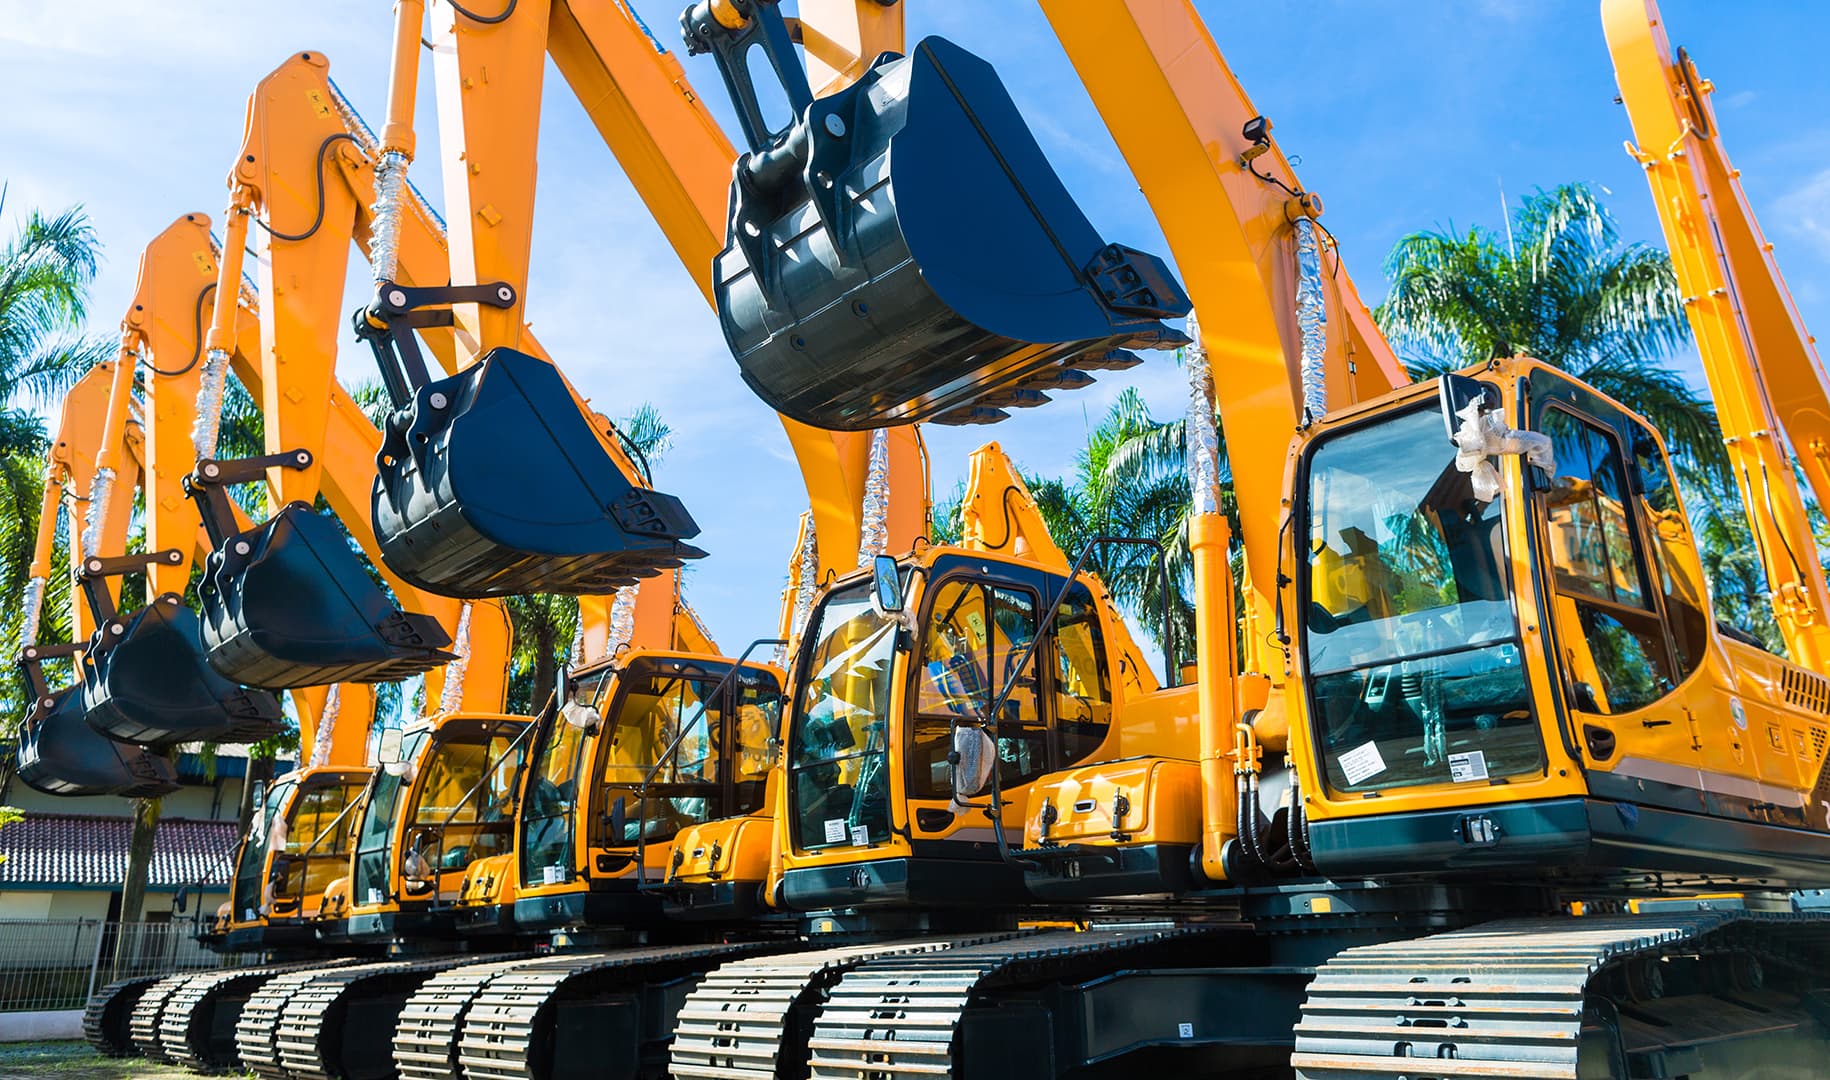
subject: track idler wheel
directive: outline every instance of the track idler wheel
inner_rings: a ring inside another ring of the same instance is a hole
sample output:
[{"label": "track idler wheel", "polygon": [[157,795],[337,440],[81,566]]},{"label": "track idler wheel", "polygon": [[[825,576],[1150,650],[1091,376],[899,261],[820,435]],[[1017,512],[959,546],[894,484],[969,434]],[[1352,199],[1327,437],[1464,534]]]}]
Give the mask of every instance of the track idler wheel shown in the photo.
[{"label": "track idler wheel", "polygon": [[81,696],[87,724],[110,739],[161,748],[191,741],[254,742],[279,734],[285,726],[279,702],[268,692],[236,685],[218,674],[206,663],[200,643],[198,620],[175,593],[158,596],[138,612],[102,624],[85,658]]},{"label": "track idler wheel", "polygon": [[496,348],[460,374],[421,385],[388,422],[372,501],[374,529],[385,563],[402,578],[429,591],[453,597],[478,598],[527,593],[606,593],[705,553],[683,542],[699,530],[678,499],[633,483],[606,450],[557,370],[549,363],[512,349]]},{"label": "track idler wheel", "polygon": [[222,677],[251,686],[279,689],[328,684],[398,681],[427,671],[456,658],[445,650],[452,640],[434,617],[400,610],[371,578],[339,526],[304,503],[294,501],[261,526],[230,536],[207,557],[198,591],[202,640],[209,665]]},{"label": "track idler wheel", "polygon": [[[850,88],[808,102],[794,123],[775,133],[751,132],[752,149],[735,166],[726,247],[714,264],[714,289],[722,328],[747,384],[770,406],[795,420],[826,429],[857,430],[915,422],[984,423],[1094,381],[1089,371],[1111,367],[1114,351],[1178,346],[1187,339],[1162,321],[1187,315],[1191,302],[1161,258],[1103,240],[1057,176],[991,65],[944,39],[929,37],[904,58],[887,54]],[[732,36],[695,7],[688,13],[690,44],[713,51],[744,112],[749,30]],[[757,4],[755,20],[780,18],[772,4]]]}]

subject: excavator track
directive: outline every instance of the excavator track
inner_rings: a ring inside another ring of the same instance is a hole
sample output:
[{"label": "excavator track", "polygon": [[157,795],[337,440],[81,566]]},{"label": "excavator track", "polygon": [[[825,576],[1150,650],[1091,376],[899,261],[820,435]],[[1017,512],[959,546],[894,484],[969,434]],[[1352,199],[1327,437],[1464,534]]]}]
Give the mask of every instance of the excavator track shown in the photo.
[{"label": "excavator track", "polygon": [[810,1076],[851,1080],[901,1080],[954,1075],[957,1035],[969,1008],[993,995],[1029,983],[1097,973],[1151,947],[1198,935],[1201,931],[1177,929],[1127,929],[1123,930],[1052,931],[1025,937],[914,955],[888,956],[864,963],[843,976],[831,990],[808,1039]]},{"label": "excavator track", "polygon": [[124,1057],[135,1052],[130,1025],[135,1007],[147,990],[161,980],[162,976],[139,976],[109,983],[94,994],[86,1004],[83,1021],[84,1037],[97,1053],[106,1057]]},{"label": "excavator track", "polygon": [[286,1080],[287,1074],[280,1062],[276,1039],[283,1010],[294,994],[328,968],[355,962],[347,960],[278,975],[264,983],[243,1007],[236,1029],[236,1049],[242,1068],[266,1080]]},{"label": "excavator track", "polygon": [[[855,967],[881,957],[935,952],[982,943],[995,938],[982,936],[970,938],[937,938],[835,948],[733,961],[715,969],[689,994],[678,1015],[669,1054],[669,1073],[676,1080],[688,1078],[772,1080],[782,1074],[784,1055],[796,1063],[803,1059],[814,1011],[834,984]],[[1005,940],[1016,935],[1003,933],[994,939]]]},{"label": "excavator track", "polygon": [[527,957],[490,963],[478,963],[448,970],[429,979],[407,1000],[398,1022],[393,1045],[395,1066],[402,1080],[447,1080],[459,1076],[458,1039],[464,1021],[479,992],[498,975],[535,962]]},{"label": "excavator track", "polygon": [[[1347,949],[1321,967],[1308,989],[1291,1062],[1300,1080],[1470,1080],[1501,1077],[1564,1080],[1595,1076],[1706,1076],[1711,1049],[1677,1045],[1669,1040],[1726,1044],[1748,1037],[1782,1032],[1798,1047],[1811,1043],[1785,1021],[1788,1011],[1815,1015],[1822,1010],[1825,962],[1830,959],[1830,918],[1742,912],[1697,912],[1684,914],[1509,920],[1417,939]],[[1803,996],[1778,994],[1775,986],[1786,981],[1807,986]]]},{"label": "excavator track", "polygon": [[193,970],[160,978],[145,989],[133,1006],[129,1026],[132,1051],[154,1061],[167,1061],[166,1052],[162,1043],[160,1021],[167,1002],[185,981],[197,974]]},{"label": "excavator track", "polygon": [[236,1065],[235,1022],[239,1022],[241,1006],[265,982],[288,968],[263,967],[259,968],[233,968],[194,974],[177,985],[171,992],[159,1014],[158,1029],[164,1060],[202,1072],[223,1072]]},{"label": "excavator track", "polygon": [[[789,942],[751,942],[747,943],[656,946],[545,958],[499,972],[476,988],[474,998],[446,1030],[453,1031],[463,1080],[549,1080],[556,1061],[592,1060],[614,1075],[632,1075],[648,1048],[663,1045],[672,1032],[674,1014],[693,983],[708,970],[730,959],[793,947]],[[608,1059],[621,1050],[629,1059]]]},{"label": "excavator track", "polygon": [[409,996],[427,980],[453,968],[489,962],[492,956],[456,955],[422,960],[373,963],[315,972],[291,992],[280,1007],[278,1022],[272,1037],[278,1069],[289,1080],[360,1080],[394,1075],[391,1046],[396,1018]]}]

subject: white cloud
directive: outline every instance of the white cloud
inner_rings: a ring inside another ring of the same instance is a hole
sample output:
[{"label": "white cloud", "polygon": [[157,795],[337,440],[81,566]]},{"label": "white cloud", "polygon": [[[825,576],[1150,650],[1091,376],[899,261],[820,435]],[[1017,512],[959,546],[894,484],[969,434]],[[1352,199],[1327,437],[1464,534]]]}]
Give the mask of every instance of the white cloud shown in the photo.
[{"label": "white cloud", "polygon": [[1824,169],[1775,201],[1778,230],[1801,240],[1819,258],[1830,263],[1830,169]]}]

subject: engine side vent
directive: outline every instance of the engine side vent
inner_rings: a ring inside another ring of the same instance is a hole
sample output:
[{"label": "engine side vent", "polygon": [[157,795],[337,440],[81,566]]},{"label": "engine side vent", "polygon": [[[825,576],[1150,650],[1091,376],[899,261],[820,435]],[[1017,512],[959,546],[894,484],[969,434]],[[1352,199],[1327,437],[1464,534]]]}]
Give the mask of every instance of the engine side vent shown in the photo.
[{"label": "engine side vent", "polygon": [[1781,681],[1783,694],[1786,701],[1795,707],[1823,715],[1830,715],[1830,680],[1807,670],[1788,665],[1781,668]]}]

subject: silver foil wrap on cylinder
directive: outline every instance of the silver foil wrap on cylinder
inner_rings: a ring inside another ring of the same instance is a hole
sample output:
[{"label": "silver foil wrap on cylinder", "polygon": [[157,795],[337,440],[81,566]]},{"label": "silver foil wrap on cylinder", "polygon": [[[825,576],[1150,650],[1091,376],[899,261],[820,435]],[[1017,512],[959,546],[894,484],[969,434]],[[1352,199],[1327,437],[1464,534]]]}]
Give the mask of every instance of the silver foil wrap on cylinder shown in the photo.
[{"label": "silver foil wrap on cylinder", "polygon": [[114,468],[104,467],[97,470],[92,480],[89,502],[85,515],[82,550],[88,555],[100,554],[100,543],[115,483],[116,476]]},{"label": "silver foil wrap on cylinder", "polygon": [[452,651],[457,657],[445,665],[445,677],[439,704],[441,714],[458,710],[462,704],[464,684],[470,653],[470,626],[472,605],[466,601],[461,607]]},{"label": "silver foil wrap on cylinder", "polygon": [[889,481],[889,454],[887,430],[879,428],[872,432],[868,458],[866,480],[861,506],[860,541],[858,556],[858,566],[868,565],[876,556],[886,552],[888,545]]},{"label": "silver foil wrap on cylinder", "polygon": [[584,633],[584,621],[581,612],[568,653],[568,669],[575,671],[586,663]]},{"label": "silver foil wrap on cylinder", "polygon": [[796,558],[796,586],[788,636],[789,644],[778,651],[778,666],[784,666],[791,651],[797,644],[805,628],[817,591],[820,559],[814,518],[809,510],[804,516],[801,545]]},{"label": "silver foil wrap on cylinder", "polygon": [[376,282],[391,281],[397,278],[403,194],[406,188],[406,176],[409,160],[401,151],[388,151],[383,153],[375,171],[375,200],[371,207],[373,215],[370,250],[373,278]]},{"label": "silver foil wrap on cylinder", "polygon": [[1295,311],[1300,340],[1300,372],[1303,400],[1302,426],[1306,427],[1322,418],[1328,410],[1325,363],[1327,324],[1317,226],[1310,217],[1297,217],[1294,225],[1296,244],[1296,284]]},{"label": "silver foil wrap on cylinder", "polygon": [[210,349],[207,353],[201,372],[196,414],[192,431],[195,454],[199,460],[215,457],[230,356],[224,349]]},{"label": "silver foil wrap on cylinder", "polygon": [[328,690],[323,710],[319,718],[309,761],[309,766],[316,767],[327,764],[333,747],[333,732],[340,710],[341,698],[339,685],[333,683]]},{"label": "silver foil wrap on cylinder", "polygon": [[616,589],[609,613],[609,624],[605,655],[613,658],[634,639],[635,619],[639,585],[627,585]]},{"label": "silver foil wrap on cylinder", "polygon": [[22,599],[23,606],[18,645],[21,650],[36,643],[46,582],[43,576],[32,576],[26,583]]},{"label": "silver foil wrap on cylinder", "polygon": [[1192,497],[1192,512],[1197,515],[1220,513],[1220,491],[1218,435],[1214,419],[1213,382],[1210,363],[1202,341],[1197,317],[1192,311],[1187,320],[1186,331],[1192,342],[1183,349],[1184,364],[1188,375],[1189,393],[1185,426],[1185,464]]}]

